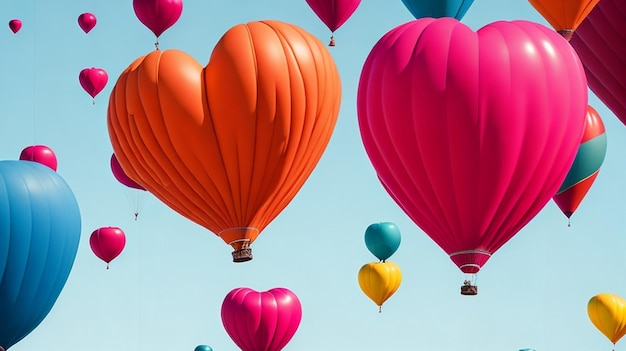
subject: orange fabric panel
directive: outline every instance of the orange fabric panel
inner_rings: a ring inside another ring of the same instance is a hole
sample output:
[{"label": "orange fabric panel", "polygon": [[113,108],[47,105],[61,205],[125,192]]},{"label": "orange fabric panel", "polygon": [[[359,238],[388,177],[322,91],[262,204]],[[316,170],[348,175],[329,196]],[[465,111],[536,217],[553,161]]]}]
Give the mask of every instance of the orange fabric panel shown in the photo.
[{"label": "orange fabric panel", "polygon": [[225,33],[214,49],[208,65],[203,67],[187,54],[179,50],[154,51],[136,60],[121,74],[111,94],[107,122],[114,151],[125,173],[178,213],[210,230],[237,249],[246,241],[253,242],[260,233],[292,200],[314,169],[328,144],[338,117],[341,98],[340,77],[333,59],[325,45],[316,38],[299,27],[279,21],[260,21],[235,26]]}]

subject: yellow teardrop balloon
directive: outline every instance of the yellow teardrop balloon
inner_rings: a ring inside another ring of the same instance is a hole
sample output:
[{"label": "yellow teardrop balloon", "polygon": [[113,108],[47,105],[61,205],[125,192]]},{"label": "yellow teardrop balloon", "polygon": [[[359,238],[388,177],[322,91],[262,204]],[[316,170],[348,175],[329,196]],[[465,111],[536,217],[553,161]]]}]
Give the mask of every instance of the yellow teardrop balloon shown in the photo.
[{"label": "yellow teardrop balloon", "polygon": [[626,332],[626,300],[615,294],[604,293],[594,296],[589,300],[587,308],[588,315],[591,321],[597,329],[601,331],[613,344],[617,343]]},{"label": "yellow teardrop balloon", "polygon": [[382,305],[387,300],[396,292],[400,285],[402,280],[402,274],[400,268],[395,263],[388,261],[383,262],[373,262],[363,265],[359,271],[358,276],[359,285],[364,294],[379,306],[380,313]]}]

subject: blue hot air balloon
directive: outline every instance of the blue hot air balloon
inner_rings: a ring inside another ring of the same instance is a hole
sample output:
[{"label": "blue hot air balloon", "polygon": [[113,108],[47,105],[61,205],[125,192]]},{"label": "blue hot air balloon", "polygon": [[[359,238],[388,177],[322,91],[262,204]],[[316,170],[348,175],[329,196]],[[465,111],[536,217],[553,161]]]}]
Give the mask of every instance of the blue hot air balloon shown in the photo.
[{"label": "blue hot air balloon", "polygon": [[416,19],[427,17],[439,18],[444,17],[452,17],[461,20],[461,19],[472,5],[473,0],[401,0],[407,8]]},{"label": "blue hot air balloon", "polygon": [[81,228],[81,218],[78,204],[71,189],[61,176],[46,166],[32,161],[5,160],[0,162],[0,311],[0,349],[8,349],[25,337],[36,328],[49,313],[66,282],[74,262],[78,247]]}]

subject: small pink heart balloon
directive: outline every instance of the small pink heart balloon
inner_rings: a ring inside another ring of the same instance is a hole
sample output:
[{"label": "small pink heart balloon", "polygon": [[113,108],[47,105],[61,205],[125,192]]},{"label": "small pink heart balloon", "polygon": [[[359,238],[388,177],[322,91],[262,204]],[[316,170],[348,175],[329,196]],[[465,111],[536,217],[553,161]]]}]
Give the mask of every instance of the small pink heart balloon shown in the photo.
[{"label": "small pink heart balloon", "polygon": [[93,98],[104,89],[108,81],[108,76],[105,70],[101,68],[95,68],[86,68],[81,71],[79,75],[79,81],[84,90]]},{"label": "small pink heart balloon", "polygon": [[258,292],[250,288],[235,288],[228,293],[223,302],[221,312],[222,321],[226,331],[238,347],[243,351],[281,351],[292,338],[299,326],[302,315],[301,305],[296,295],[287,288],[275,288],[262,292]]},{"label": "small pink heart balloon", "polygon": [[97,24],[97,20],[95,15],[91,13],[84,13],[78,16],[78,23],[80,27],[85,33],[89,33],[95,26]]},{"label": "small pink heart balloon", "polygon": [[552,29],[530,21],[494,22],[474,31],[454,18],[425,18],[406,23],[391,30],[375,45],[364,64],[359,84],[357,102],[359,126],[366,151],[381,182],[389,194],[412,220],[445,251],[463,273],[476,274],[492,255],[527,224],[546,204],[561,186],[578,150],[584,127],[587,107],[587,83],[582,65],[571,45]]},{"label": "small pink heart balloon", "polygon": [[9,21],[9,27],[11,31],[15,34],[15,33],[19,32],[22,27],[22,21],[18,19],[13,19]]},{"label": "small pink heart balloon", "polygon": [[176,23],[182,14],[183,6],[182,0],[133,0],[133,8],[136,15],[140,22],[148,28],[155,34],[157,38],[164,32]]},{"label": "small pink heart balloon", "polygon": [[48,146],[42,145],[31,145],[22,150],[19,159],[22,160],[37,162],[47,166],[56,172],[57,169],[57,159],[55,153]]},{"label": "small pink heart balloon", "polygon": [[102,260],[107,263],[106,269],[109,269],[109,263],[118,256],[124,249],[126,242],[125,233],[118,227],[109,226],[107,227],[102,227],[93,231],[90,237],[90,246],[95,255]]}]

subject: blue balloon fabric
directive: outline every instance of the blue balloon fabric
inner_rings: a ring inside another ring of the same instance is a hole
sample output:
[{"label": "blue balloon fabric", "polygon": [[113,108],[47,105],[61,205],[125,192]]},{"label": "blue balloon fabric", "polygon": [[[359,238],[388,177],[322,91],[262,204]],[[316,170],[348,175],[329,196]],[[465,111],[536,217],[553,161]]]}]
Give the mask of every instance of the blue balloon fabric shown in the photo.
[{"label": "blue balloon fabric", "polygon": [[78,248],[81,228],[81,218],[78,204],[72,191],[63,178],[51,169],[39,163],[28,161],[7,160],[0,162],[0,312],[0,347],[8,349],[25,337],[39,325],[51,310],[66,282],[72,268]]},{"label": "blue balloon fabric", "polygon": [[193,350],[196,351],[213,351],[213,350],[210,346],[206,345],[199,345]]},{"label": "blue balloon fabric", "polygon": [[473,0],[401,0],[407,8],[416,19],[427,17],[437,18],[448,17],[456,18],[457,20],[461,20],[473,3]]},{"label": "blue balloon fabric", "polygon": [[385,261],[396,252],[401,242],[401,234],[398,227],[393,223],[389,222],[373,223],[367,228],[364,237],[366,246],[370,252],[380,260]]}]

